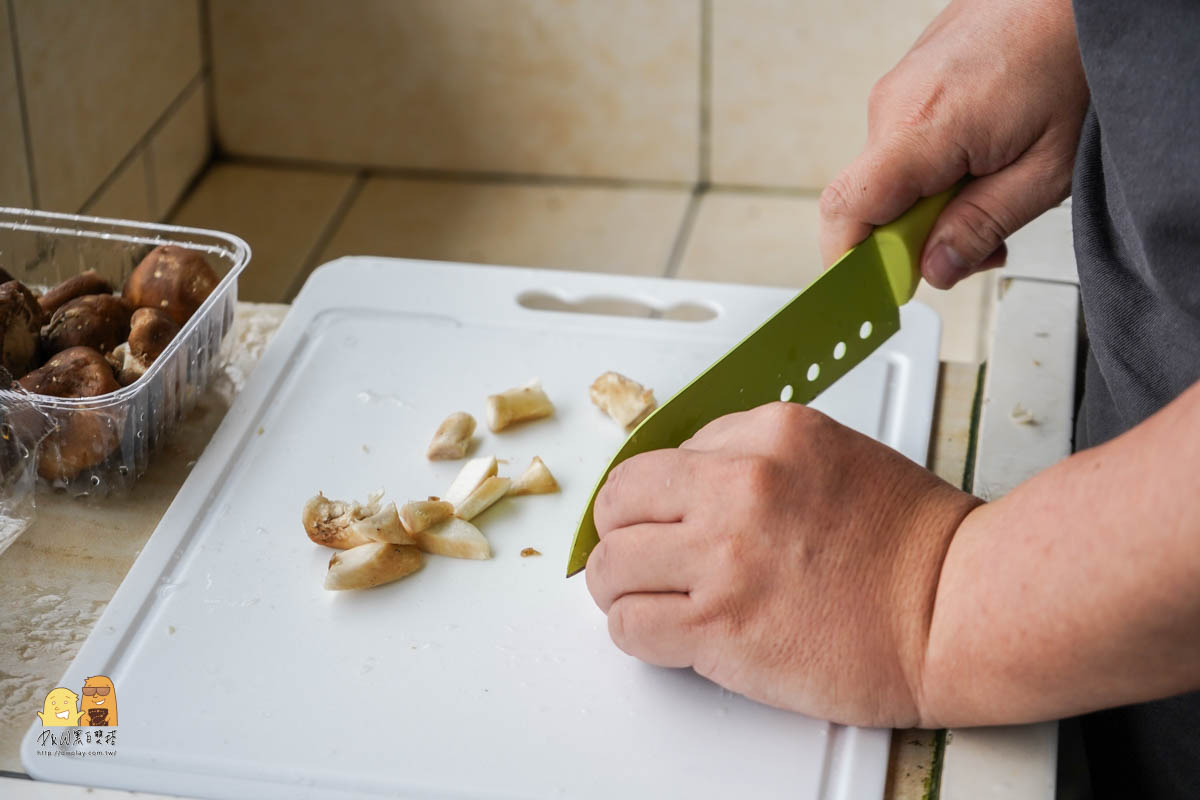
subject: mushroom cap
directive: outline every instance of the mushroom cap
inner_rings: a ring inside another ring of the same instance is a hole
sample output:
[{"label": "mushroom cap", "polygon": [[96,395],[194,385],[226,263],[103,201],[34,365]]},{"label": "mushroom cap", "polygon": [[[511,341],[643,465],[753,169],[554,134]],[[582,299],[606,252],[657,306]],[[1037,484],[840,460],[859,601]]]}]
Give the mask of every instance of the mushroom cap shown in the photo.
[{"label": "mushroom cap", "polygon": [[58,353],[49,359],[45,364],[22,377],[18,382],[23,388],[32,393],[64,398],[93,397],[117,390],[119,385],[108,362],[100,351],[86,346],[76,346]]},{"label": "mushroom cap", "polygon": [[15,280],[12,275],[2,268],[0,268],[0,284]]},{"label": "mushroom cap", "polygon": [[135,310],[132,315],[128,338],[129,352],[147,367],[160,356],[180,330],[180,326],[168,315],[159,309],[146,307]]},{"label": "mushroom cap", "polygon": [[112,285],[98,274],[94,269],[90,269],[80,274],[69,278],[43,294],[37,301],[43,313],[48,317],[54,313],[60,307],[69,301],[87,295],[111,295],[113,291]]},{"label": "mushroom cap", "polygon": [[87,295],[70,300],[57,309],[41,332],[44,352],[55,353],[71,348],[82,346],[108,353],[127,338],[130,332],[131,310],[121,299],[111,295]]},{"label": "mushroom cap", "polygon": [[18,378],[26,374],[36,363],[38,347],[38,331],[41,321],[41,311],[32,293],[18,281],[10,280],[0,285],[0,364],[13,376]]},{"label": "mushroom cap", "polygon": [[219,278],[200,252],[171,245],[161,245],[148,253],[128,277],[123,290],[123,296],[132,306],[157,308],[172,318],[181,327],[203,303],[219,283]]},{"label": "mushroom cap", "polygon": [[[60,417],[57,429],[44,440],[39,451],[38,473],[49,481],[70,481],[83,471],[102,463],[120,444],[120,420],[102,409],[72,411]],[[21,378],[18,383],[29,392],[65,398],[99,396],[120,388],[103,354],[89,347],[74,347],[55,355],[46,364]]]}]

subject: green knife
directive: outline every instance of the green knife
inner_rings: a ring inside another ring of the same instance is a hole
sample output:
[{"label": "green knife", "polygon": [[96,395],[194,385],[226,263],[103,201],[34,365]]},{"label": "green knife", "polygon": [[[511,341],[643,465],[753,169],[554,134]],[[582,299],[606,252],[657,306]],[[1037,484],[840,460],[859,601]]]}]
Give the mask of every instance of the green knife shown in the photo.
[{"label": "green knife", "polygon": [[642,452],[677,447],[715,418],[781,399],[808,403],[866,357],[900,328],[899,307],[912,298],[920,278],[919,263],[925,242],[938,215],[958,189],[958,185],[943,193],[922,199],[898,219],[876,229],[773,316],[648,417],[631,434],[600,476],[579,524],[569,558],[567,578],[583,570],[598,537],[593,518],[595,498],[611,470],[621,462]]}]

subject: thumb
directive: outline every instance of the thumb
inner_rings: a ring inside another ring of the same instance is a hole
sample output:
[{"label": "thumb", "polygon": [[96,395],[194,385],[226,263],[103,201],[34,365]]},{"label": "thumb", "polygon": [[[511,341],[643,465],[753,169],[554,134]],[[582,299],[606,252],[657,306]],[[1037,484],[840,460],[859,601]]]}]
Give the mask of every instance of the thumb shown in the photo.
[{"label": "thumb", "polygon": [[948,289],[975,272],[1003,264],[1004,239],[1068,196],[1070,184],[1070,170],[1051,163],[1041,153],[1031,150],[1001,171],[972,180],[943,210],[930,233],[923,252],[921,268],[924,278],[935,288]]}]

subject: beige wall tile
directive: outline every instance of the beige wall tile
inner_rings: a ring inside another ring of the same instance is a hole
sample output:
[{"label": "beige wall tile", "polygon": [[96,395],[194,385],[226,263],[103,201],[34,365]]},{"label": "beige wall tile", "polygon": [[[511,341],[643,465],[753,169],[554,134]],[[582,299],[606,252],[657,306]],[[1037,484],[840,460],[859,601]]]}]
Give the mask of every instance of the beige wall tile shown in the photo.
[{"label": "beige wall tile", "polygon": [[210,151],[205,85],[199,84],[156,133],[148,145],[153,181],[155,212],[159,217],[170,211],[193,179],[204,167]]},{"label": "beige wall tile", "polygon": [[865,142],[867,97],[871,86],[899,60],[943,5],[945,0],[900,0],[888,3],[865,0],[820,1],[816,0],[713,0],[712,26],[711,177],[718,183],[822,188],[857,154]]},{"label": "beige wall tile", "polygon": [[25,140],[22,128],[18,89],[12,51],[8,16],[4,7],[0,4],[0,143],[4,143],[0,150],[0,205],[27,207],[32,205],[26,160]]},{"label": "beige wall tile", "polygon": [[369,180],[318,262],[350,254],[375,255],[659,276],[664,270],[688,200],[687,191],[664,189],[633,189],[382,179]]},{"label": "beige wall tile", "polygon": [[239,280],[238,299],[260,302],[275,302],[281,300],[332,219],[337,208],[352,185],[353,177],[348,174],[281,169],[218,163],[208,170],[174,215],[171,222],[183,225],[221,230],[241,236],[252,248],[252,261]]},{"label": "beige wall tile", "polygon": [[[679,278],[802,288],[820,275],[822,268],[818,248],[818,215],[816,198],[763,195],[715,191],[704,195],[677,274]],[[995,288],[994,273],[973,276],[949,291],[938,291],[922,283],[915,298],[933,307],[942,316],[943,330],[940,357],[947,361],[980,362],[985,356],[986,336]]]},{"label": "beige wall tile", "polygon": [[821,274],[822,268],[818,246],[818,219],[816,199],[804,197],[790,197],[711,191],[703,196],[677,275],[681,278],[802,288]]},{"label": "beige wall tile", "polygon": [[678,180],[692,180],[697,173],[699,97],[699,3],[695,0],[606,0],[602,2],[564,2],[560,0],[416,0],[400,3],[383,0],[306,0],[289,4],[288,16],[298,24],[280,25],[280,6],[268,0],[211,0],[215,100],[220,144],[230,152],[386,166]]},{"label": "beige wall tile", "polygon": [[35,171],[40,203],[45,209],[76,211],[148,130],[200,69],[199,11],[195,0],[108,0],[89,4],[64,0],[13,0],[30,124]]},{"label": "beige wall tile", "polygon": [[83,211],[86,215],[109,217],[138,221],[156,221],[157,217],[152,210],[149,197],[149,181],[147,164],[145,154],[141,153],[125,165],[95,199],[91,201]]}]

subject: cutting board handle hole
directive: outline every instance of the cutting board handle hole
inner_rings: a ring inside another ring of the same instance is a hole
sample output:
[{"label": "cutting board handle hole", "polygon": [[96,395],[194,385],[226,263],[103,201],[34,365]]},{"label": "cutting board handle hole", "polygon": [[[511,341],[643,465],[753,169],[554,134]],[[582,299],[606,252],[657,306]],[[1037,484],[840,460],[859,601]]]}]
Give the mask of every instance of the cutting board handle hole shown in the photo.
[{"label": "cutting board handle hole", "polygon": [[668,306],[650,303],[637,298],[606,295],[590,295],[575,299],[566,299],[548,292],[532,290],[523,292],[517,296],[517,303],[527,309],[538,311],[555,311],[610,316],[651,318],[687,322],[707,322],[719,316],[718,310],[709,304],[695,301],[685,301]]}]

